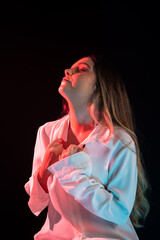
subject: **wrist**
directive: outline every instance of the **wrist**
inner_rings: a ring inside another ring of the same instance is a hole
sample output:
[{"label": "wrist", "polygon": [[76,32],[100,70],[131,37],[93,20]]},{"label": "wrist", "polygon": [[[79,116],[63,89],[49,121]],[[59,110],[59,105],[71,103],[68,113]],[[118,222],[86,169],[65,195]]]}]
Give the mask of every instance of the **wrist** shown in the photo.
[{"label": "wrist", "polygon": [[39,168],[38,175],[38,177],[43,180],[47,179],[51,173],[49,173],[51,172],[47,169],[44,170],[42,166]]},{"label": "wrist", "polygon": [[37,175],[38,180],[41,186],[45,191],[47,193],[48,192],[47,183],[48,178],[50,175],[51,174],[49,170],[46,169],[44,172],[43,170],[40,166],[40,168]]}]

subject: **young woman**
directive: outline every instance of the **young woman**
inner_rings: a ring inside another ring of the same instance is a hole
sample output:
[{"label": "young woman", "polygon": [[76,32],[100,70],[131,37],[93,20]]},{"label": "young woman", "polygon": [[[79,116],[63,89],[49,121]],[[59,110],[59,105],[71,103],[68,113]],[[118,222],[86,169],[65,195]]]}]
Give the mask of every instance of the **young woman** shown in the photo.
[{"label": "young woman", "polygon": [[149,205],[145,195],[148,185],[141,162],[140,157],[138,143],[134,130],[133,119],[129,102],[124,84],[117,69],[109,57],[105,58],[95,58],[95,56],[89,56],[81,59],[72,65],[70,69],[65,70],[65,76],[62,81],[58,90],[65,100],[64,107],[66,115],[60,119],[45,124],[39,128],[36,141],[33,164],[32,176],[25,186],[26,191],[30,195],[29,206],[32,212],[38,216],[41,211],[46,207],[48,207],[47,219],[43,227],[33,238],[47,240],[53,239],[58,240],[99,239],[136,240],[138,237],[133,226],[138,227],[140,226],[139,220],[143,220],[147,216],[149,209]]}]

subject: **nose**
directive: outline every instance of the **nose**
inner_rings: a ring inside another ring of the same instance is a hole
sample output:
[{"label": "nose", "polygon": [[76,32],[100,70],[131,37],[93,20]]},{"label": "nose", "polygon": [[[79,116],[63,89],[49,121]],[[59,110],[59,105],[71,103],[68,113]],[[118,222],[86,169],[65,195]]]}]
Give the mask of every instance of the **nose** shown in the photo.
[{"label": "nose", "polygon": [[66,69],[65,71],[65,75],[66,77],[70,75],[71,77],[72,73],[72,70],[70,69]]}]

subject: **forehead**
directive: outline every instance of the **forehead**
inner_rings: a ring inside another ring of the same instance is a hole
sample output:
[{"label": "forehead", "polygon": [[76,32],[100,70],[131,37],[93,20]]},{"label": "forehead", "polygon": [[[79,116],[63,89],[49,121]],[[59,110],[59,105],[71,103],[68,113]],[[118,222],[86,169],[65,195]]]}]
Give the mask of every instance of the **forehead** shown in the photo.
[{"label": "forehead", "polygon": [[82,58],[76,62],[70,67],[73,68],[82,63],[87,63],[92,69],[94,65],[94,64],[93,60],[89,57],[86,57]]}]

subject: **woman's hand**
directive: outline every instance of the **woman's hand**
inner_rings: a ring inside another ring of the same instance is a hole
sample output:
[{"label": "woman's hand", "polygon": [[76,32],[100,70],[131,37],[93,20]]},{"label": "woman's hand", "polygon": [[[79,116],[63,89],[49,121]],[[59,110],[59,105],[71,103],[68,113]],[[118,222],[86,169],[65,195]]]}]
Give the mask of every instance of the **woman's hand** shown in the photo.
[{"label": "woman's hand", "polygon": [[47,182],[48,178],[49,177],[51,173],[47,168],[54,163],[59,160],[59,155],[64,151],[63,144],[63,140],[61,139],[56,139],[48,145],[45,153],[44,156],[42,164],[39,170],[38,177],[39,182],[44,190],[46,191],[44,192],[48,192],[47,186]]},{"label": "woman's hand", "polygon": [[57,139],[55,140],[48,145],[44,156],[42,165],[43,165],[47,168],[58,160],[59,155],[63,152],[64,148],[63,147],[63,140],[61,139]]},{"label": "woman's hand", "polygon": [[79,152],[83,151],[83,150],[85,146],[84,144],[80,149],[77,145],[71,144],[67,149],[63,150],[63,151],[59,156],[59,160],[63,159],[64,158]]}]

